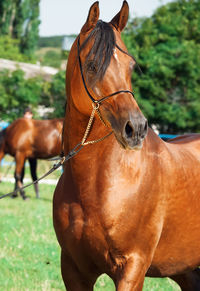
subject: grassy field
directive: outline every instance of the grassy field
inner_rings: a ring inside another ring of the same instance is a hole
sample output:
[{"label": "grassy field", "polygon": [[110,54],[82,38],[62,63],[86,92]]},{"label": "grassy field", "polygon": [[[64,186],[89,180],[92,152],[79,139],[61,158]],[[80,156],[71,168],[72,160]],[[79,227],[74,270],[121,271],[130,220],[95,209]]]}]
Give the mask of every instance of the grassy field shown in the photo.
[{"label": "grassy field", "polygon": [[[52,199],[55,186],[42,184],[40,187],[41,197],[39,200],[35,198],[33,187],[27,188],[26,193],[31,199],[24,201],[20,198],[13,199],[7,198],[0,200],[0,265],[0,291],[27,291],[31,290],[38,291],[52,291],[65,290],[60,273],[60,265],[59,261],[60,251],[54,232],[52,224]],[[146,278],[144,291],[176,291],[180,290],[175,283],[168,279],[152,279]],[[115,291],[113,281],[105,275],[102,275],[95,284],[95,291]],[[13,189],[13,184],[3,181],[0,185],[0,195],[7,193]]]},{"label": "grassy field", "polygon": [[[15,165],[14,159],[12,156],[8,155],[6,155],[4,159],[4,164],[3,162],[0,168],[0,171],[2,179],[7,178],[12,178],[14,177]],[[47,172],[53,165],[53,164],[58,162],[58,161],[38,160],[37,161],[37,172],[38,178]],[[55,171],[49,176],[48,175],[47,179],[57,179],[60,177],[61,169],[62,168],[60,168]],[[25,168],[25,178],[30,178],[30,167],[28,161],[26,161]]]}]

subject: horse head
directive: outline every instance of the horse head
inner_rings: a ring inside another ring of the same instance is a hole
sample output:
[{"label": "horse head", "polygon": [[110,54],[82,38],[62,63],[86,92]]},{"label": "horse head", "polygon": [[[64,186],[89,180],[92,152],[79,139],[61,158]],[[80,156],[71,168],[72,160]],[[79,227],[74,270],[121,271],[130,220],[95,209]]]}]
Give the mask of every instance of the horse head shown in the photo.
[{"label": "horse head", "polygon": [[144,139],[147,133],[147,121],[139,108],[132,92],[131,76],[135,63],[134,59],[128,54],[126,47],[121,38],[121,33],[127,23],[129,10],[128,3],[124,1],[121,9],[117,15],[108,23],[99,20],[99,7],[96,1],[91,7],[85,24],[84,24],[78,37],[74,43],[70,52],[67,69],[67,96],[70,96],[71,101],[79,113],[89,116],[91,112],[91,103],[98,105],[100,113],[106,125],[110,127],[114,133],[117,140],[124,149],[137,149],[141,148]]}]

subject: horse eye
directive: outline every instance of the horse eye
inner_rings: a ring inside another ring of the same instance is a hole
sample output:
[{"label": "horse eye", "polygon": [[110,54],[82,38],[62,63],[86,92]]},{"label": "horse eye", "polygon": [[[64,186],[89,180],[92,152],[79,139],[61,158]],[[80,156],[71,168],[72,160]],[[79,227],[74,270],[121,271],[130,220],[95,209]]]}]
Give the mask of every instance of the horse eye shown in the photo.
[{"label": "horse eye", "polygon": [[93,61],[89,61],[91,62],[88,62],[87,67],[87,71],[92,73],[96,73],[97,71],[97,69],[95,63]]}]

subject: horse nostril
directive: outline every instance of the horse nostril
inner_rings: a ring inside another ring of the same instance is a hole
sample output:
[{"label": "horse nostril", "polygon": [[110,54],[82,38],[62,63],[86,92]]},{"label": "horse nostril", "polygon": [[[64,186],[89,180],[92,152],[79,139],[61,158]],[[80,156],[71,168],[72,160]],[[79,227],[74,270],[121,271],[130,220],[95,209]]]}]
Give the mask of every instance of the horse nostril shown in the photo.
[{"label": "horse nostril", "polygon": [[130,121],[128,121],[125,127],[125,131],[127,138],[132,138],[134,130],[133,131],[133,127]]}]

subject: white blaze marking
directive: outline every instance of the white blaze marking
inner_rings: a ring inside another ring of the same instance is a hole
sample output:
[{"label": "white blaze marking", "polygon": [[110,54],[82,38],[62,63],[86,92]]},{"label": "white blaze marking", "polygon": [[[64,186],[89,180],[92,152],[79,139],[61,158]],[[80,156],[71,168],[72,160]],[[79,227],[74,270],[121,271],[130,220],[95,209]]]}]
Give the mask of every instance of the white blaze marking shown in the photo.
[{"label": "white blaze marking", "polygon": [[114,49],[114,54],[113,55],[116,60],[119,61],[118,58],[116,51],[116,49]]}]

